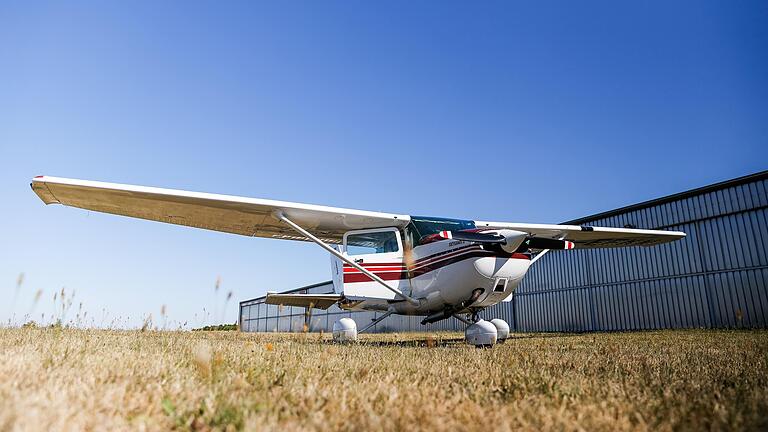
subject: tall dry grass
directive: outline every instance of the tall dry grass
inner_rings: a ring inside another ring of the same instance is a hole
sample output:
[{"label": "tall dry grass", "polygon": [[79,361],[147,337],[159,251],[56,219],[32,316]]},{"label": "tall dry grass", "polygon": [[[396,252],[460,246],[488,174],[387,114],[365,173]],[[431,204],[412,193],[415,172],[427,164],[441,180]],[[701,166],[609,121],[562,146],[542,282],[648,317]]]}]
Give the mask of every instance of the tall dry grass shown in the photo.
[{"label": "tall dry grass", "polygon": [[[62,328],[0,328],[0,430],[329,430],[542,430],[758,430],[768,428],[768,331],[673,331],[638,333],[570,335],[523,335],[487,351],[445,340],[460,335],[366,335],[358,345],[335,345],[317,334],[246,334],[231,332],[188,332],[85,330]],[[413,342],[396,343],[399,337]]]},{"label": "tall dry grass", "polygon": [[[105,307],[101,309],[101,317],[89,315],[84,301],[78,301],[76,315],[72,316],[72,310],[75,304],[76,291],[65,287],[53,290],[52,303],[45,305],[40,305],[45,291],[40,288],[27,294],[23,292],[26,276],[23,272],[18,275],[13,293],[7,305],[8,320],[0,323],[0,327],[39,326],[113,329],[128,329],[137,327],[136,316],[112,316]],[[213,313],[203,306],[201,315],[195,313],[192,322],[174,320],[169,317],[167,304],[159,305],[159,319],[155,319],[154,314],[150,312],[143,313],[138,323],[139,330],[186,330],[208,326],[217,325],[225,321],[230,302],[235,294],[233,290],[228,290],[223,299],[219,299],[219,293],[222,288],[222,280],[220,276],[215,279],[214,290]],[[17,310],[17,303],[21,293],[23,297],[32,298],[25,314],[21,314],[22,310]],[[39,306],[46,308],[49,312],[34,313]]]}]

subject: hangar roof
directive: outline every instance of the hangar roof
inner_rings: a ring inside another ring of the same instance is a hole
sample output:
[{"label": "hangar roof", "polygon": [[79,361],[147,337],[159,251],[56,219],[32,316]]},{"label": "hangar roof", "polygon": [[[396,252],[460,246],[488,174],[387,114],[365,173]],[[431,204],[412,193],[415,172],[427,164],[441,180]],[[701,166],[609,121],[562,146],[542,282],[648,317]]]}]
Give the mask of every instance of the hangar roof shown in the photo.
[{"label": "hangar roof", "polygon": [[[328,280],[330,281],[325,281],[305,286],[293,289],[284,291],[280,291],[281,294],[295,293],[300,291],[309,289],[325,285],[332,285],[334,281]],[[244,303],[247,303],[263,299],[267,296],[265,295],[254,298],[250,299],[241,301],[240,303],[241,307]]]},{"label": "hangar roof", "polygon": [[682,192],[654,199],[607,211],[560,223],[566,225],[579,225],[605,218],[667,203],[710,192],[757,181],[768,179],[768,170],[724,181]]}]

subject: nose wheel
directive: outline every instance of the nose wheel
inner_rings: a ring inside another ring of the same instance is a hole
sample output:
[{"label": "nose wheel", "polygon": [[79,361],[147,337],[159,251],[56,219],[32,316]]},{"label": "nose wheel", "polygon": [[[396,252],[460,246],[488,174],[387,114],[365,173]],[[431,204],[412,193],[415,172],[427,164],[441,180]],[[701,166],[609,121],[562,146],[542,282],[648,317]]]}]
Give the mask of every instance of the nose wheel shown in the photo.
[{"label": "nose wheel", "polygon": [[465,330],[465,340],[467,344],[472,345],[478,348],[490,348],[497,342],[498,334],[496,327],[490,322],[481,319],[468,326]]},{"label": "nose wheel", "polygon": [[471,310],[467,315],[468,320],[462,320],[469,325],[465,330],[465,342],[478,348],[491,348],[497,341],[498,335],[496,327],[490,322],[483,320],[479,317],[479,310]]},{"label": "nose wheel", "polygon": [[467,320],[461,318],[456,315],[453,315],[469,325],[465,330],[465,342],[479,348],[484,348],[491,347],[497,343],[503,343],[509,336],[509,325],[504,321],[500,319],[494,319],[490,321],[482,320],[479,316],[479,311],[475,310],[467,314]]}]

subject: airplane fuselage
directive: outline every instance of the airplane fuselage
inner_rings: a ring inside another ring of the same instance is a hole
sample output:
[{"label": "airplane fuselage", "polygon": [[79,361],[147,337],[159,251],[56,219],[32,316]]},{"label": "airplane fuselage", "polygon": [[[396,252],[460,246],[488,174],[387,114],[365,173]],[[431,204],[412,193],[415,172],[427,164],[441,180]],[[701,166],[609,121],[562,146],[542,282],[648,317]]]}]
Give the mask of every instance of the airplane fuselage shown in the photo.
[{"label": "airplane fuselage", "polygon": [[[334,278],[339,291],[349,299],[340,306],[352,310],[390,311],[397,314],[426,316],[447,311],[458,313],[473,309],[477,310],[499,303],[510,296],[524,277],[531,263],[530,255],[522,253],[507,253],[497,248],[490,248],[475,243],[449,239],[433,238],[414,246],[412,241],[404,241],[402,254],[360,255],[356,262],[413,298],[418,299],[418,305],[395,298],[385,298],[388,293],[364,274],[348,264],[336,263],[337,271],[343,268],[343,277]],[[398,237],[408,240],[409,232],[397,230]]]}]

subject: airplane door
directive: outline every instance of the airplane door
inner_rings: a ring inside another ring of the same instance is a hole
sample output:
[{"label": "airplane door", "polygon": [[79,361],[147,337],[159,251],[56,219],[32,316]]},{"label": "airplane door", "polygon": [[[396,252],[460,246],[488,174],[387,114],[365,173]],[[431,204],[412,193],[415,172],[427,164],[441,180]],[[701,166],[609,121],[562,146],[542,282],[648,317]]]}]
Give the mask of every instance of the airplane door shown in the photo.
[{"label": "airplane door", "polygon": [[[395,228],[381,228],[348,232],[344,235],[343,244],[344,253],[364,268],[380,277],[390,286],[397,289],[406,294],[411,292],[410,282],[403,258],[403,243],[399,230]],[[345,296],[349,298],[359,297],[364,298],[395,299],[396,294],[391,291],[350,265],[345,263],[343,267],[343,291]]]}]

